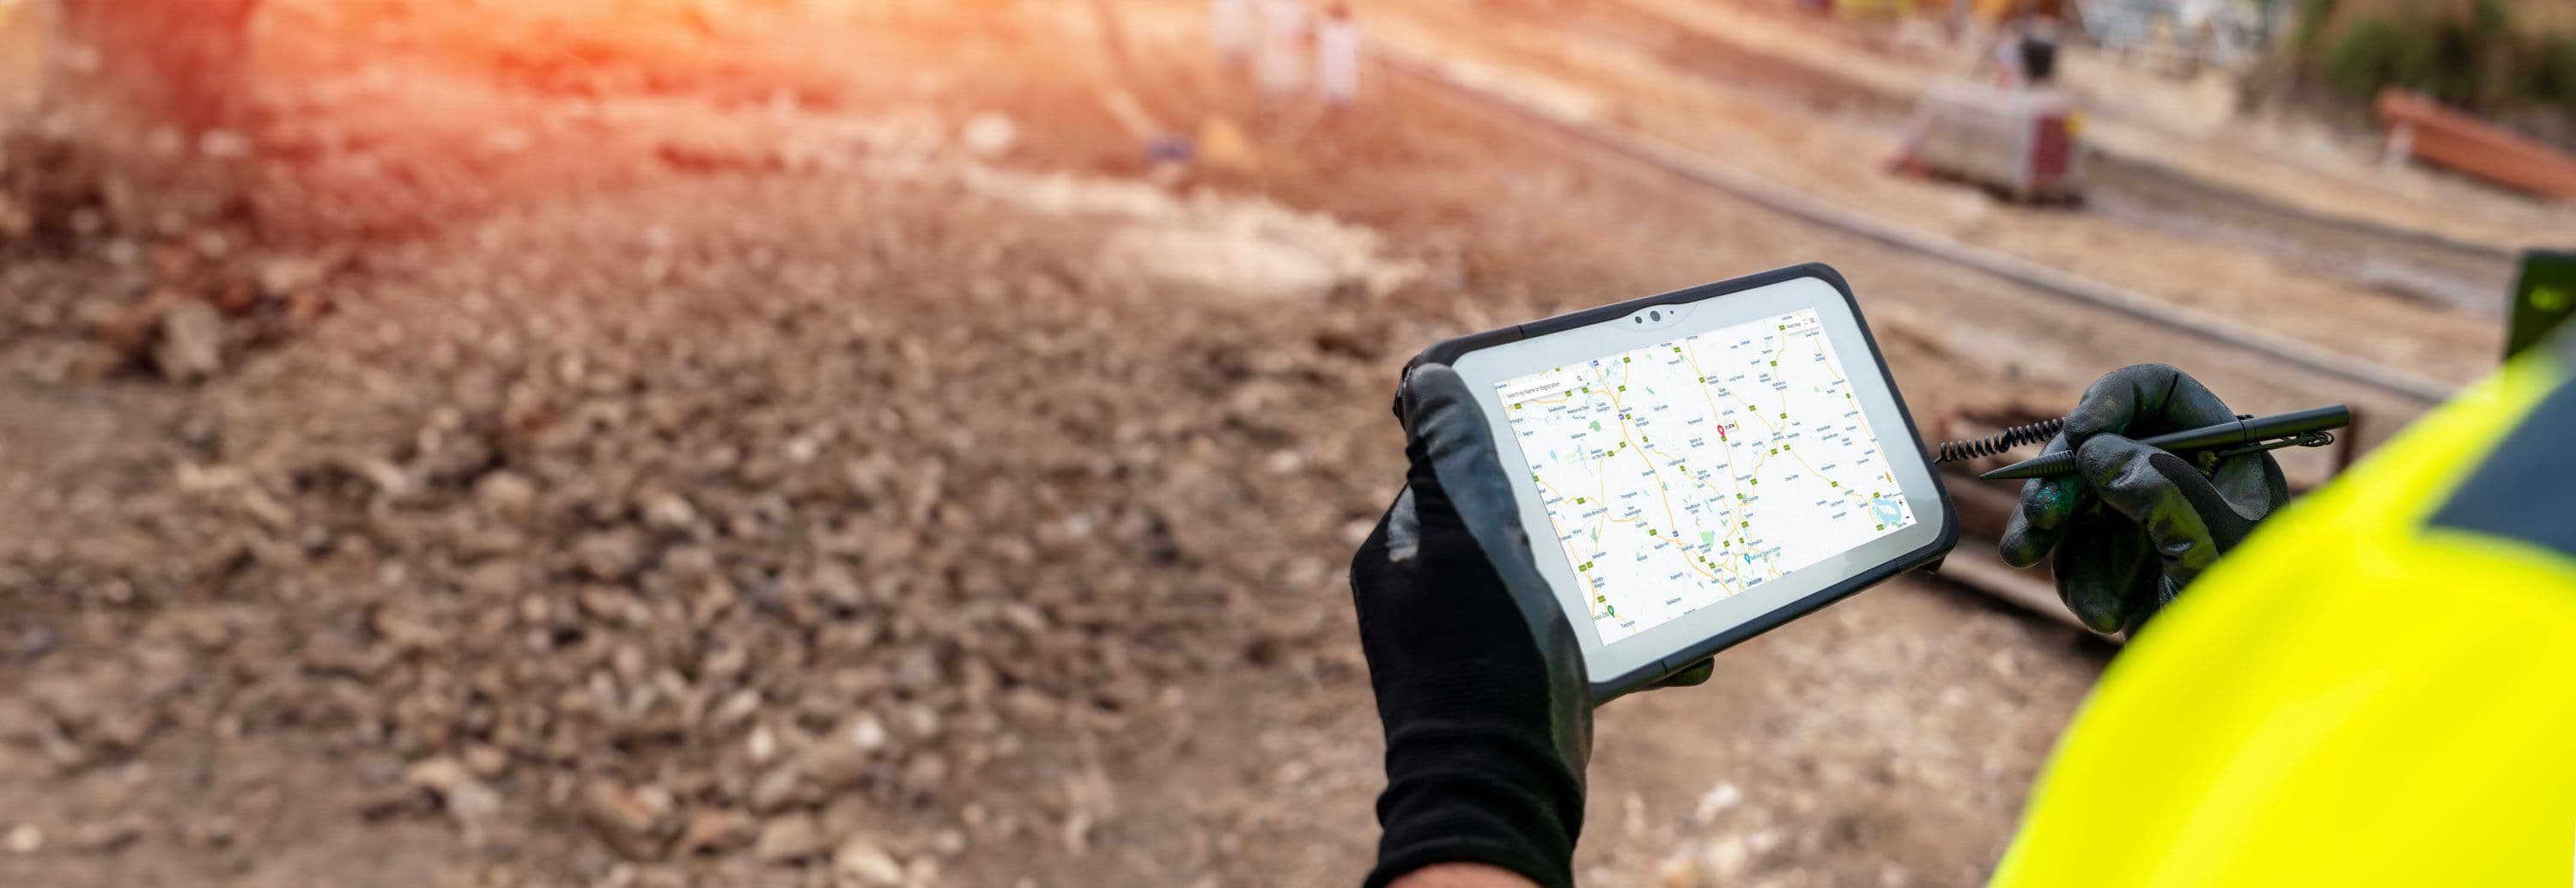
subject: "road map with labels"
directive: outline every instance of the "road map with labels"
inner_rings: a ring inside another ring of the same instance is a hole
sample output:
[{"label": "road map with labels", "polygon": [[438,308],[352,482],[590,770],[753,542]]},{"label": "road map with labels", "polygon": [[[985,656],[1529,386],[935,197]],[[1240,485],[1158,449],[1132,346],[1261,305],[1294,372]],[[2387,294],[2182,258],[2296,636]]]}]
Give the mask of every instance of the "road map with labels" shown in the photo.
[{"label": "road map with labels", "polygon": [[1910,525],[1915,521],[1813,308],[1503,381],[1496,386],[1556,536],[1590,599],[1591,619],[1604,644],[1618,641]]}]

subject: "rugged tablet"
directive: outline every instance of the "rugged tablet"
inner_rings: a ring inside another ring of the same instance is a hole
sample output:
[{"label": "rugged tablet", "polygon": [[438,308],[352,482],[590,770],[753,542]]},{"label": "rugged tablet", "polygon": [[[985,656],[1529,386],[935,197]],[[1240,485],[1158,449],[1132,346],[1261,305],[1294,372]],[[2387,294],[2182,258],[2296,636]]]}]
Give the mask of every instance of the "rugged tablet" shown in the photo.
[{"label": "rugged tablet", "polygon": [[1831,267],[1809,264],[1639,299],[1442,342],[1415,359],[1449,364],[1466,380],[1494,433],[1537,562],[1582,640],[1586,671],[1598,700],[1626,692],[1903,570],[1936,563],[1956,541],[1955,515],[1847,285]]}]

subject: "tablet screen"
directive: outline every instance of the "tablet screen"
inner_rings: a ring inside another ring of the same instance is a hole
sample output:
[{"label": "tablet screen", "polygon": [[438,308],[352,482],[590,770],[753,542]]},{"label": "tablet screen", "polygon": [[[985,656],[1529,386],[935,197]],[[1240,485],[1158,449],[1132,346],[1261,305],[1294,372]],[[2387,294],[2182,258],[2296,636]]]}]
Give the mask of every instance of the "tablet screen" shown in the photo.
[{"label": "tablet screen", "polygon": [[1605,646],[1907,527],[1916,521],[1814,308],[1802,309],[1505,380],[1495,385],[1559,544],[1588,592],[1592,622]]}]

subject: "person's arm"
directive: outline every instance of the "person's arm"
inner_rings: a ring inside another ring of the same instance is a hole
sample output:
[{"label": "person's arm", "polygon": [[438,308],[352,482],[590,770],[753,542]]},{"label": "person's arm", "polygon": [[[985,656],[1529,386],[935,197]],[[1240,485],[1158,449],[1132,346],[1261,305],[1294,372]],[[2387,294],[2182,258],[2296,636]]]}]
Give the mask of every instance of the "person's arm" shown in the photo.
[{"label": "person's arm", "polygon": [[1537,573],[1486,423],[1460,377],[1446,366],[1424,365],[1409,372],[1399,391],[1408,433],[1406,487],[1353,558],[1351,581],[1363,649],[1385,734],[1387,786],[1376,804],[1382,832],[1377,865],[1365,884],[1380,888],[1440,864],[1484,864],[1550,887],[1571,885],[1571,853],[1581,825],[1592,708],[1573,630]]},{"label": "person's arm", "polygon": [[[1407,433],[1408,484],[1353,558],[1351,580],[1362,644],[1385,733],[1387,786],[1376,807],[1384,833],[1368,886],[1572,885],[1572,852],[1581,827],[1593,705],[1573,628],[1536,565],[1488,426],[1464,382],[1448,367],[1430,363],[1411,370],[1400,390]],[[1705,662],[1664,682],[1685,685],[1708,679]]]}]

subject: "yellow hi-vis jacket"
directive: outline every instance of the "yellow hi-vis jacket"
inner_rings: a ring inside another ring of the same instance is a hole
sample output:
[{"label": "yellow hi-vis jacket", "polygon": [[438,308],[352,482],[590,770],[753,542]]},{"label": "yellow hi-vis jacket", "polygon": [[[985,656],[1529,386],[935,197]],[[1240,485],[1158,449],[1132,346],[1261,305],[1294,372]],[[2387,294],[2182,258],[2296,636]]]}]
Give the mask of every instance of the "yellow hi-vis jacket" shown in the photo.
[{"label": "yellow hi-vis jacket", "polygon": [[2561,336],[2428,415],[2347,474],[2270,519],[2158,615],[2110,665],[2035,786],[2018,836],[1995,875],[1994,886],[2576,886],[2576,383],[2569,380],[2576,336]]}]

